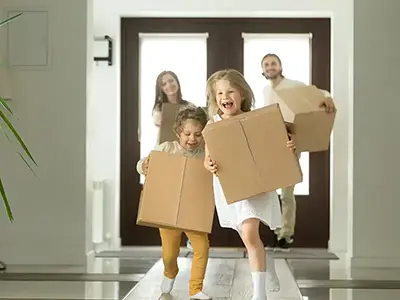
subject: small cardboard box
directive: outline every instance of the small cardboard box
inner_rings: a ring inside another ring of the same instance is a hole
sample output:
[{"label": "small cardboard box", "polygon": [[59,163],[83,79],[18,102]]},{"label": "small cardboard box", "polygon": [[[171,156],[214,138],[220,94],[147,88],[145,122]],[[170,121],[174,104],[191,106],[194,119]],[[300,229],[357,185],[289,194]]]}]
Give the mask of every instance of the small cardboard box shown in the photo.
[{"label": "small cardboard box", "polygon": [[298,160],[295,154],[287,147],[288,135],[278,104],[274,104],[258,109],[224,120],[209,124],[202,132],[211,157],[216,163],[218,167],[217,175],[220,181],[227,203],[233,203],[262,193],[274,191],[277,189],[297,184],[302,181],[302,174]]},{"label": "small cardboard box", "polygon": [[179,109],[185,105],[180,104],[164,103],[163,103],[162,107],[161,116],[161,124],[159,130],[159,144],[160,144],[166,141],[173,141],[178,140],[177,136],[173,129],[173,124],[174,126],[176,116]]},{"label": "small cardboard box", "polygon": [[176,228],[184,230],[190,230],[211,233],[215,208],[212,181],[213,181],[212,174],[205,169],[203,159],[156,151],[152,151],[150,157],[148,174],[146,177],[140,201],[137,219],[137,224],[139,225],[162,228]]},{"label": "small cardboard box", "polygon": [[306,86],[302,87],[276,90],[276,92],[284,120],[289,123],[293,124],[292,129],[296,146],[297,152],[315,152],[329,150],[330,136],[333,128],[336,112],[332,113],[326,113],[324,107],[318,107],[325,98],[324,94],[316,86]]}]

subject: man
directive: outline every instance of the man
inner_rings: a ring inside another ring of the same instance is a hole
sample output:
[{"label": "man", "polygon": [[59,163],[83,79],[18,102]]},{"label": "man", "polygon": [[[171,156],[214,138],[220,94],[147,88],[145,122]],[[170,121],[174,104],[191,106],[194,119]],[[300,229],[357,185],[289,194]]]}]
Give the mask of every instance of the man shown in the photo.
[{"label": "man", "polygon": [[[263,57],[261,63],[264,77],[271,83],[263,89],[263,93],[265,101],[265,106],[277,102],[276,90],[306,86],[304,83],[286,78],[282,73],[282,64],[280,58],[275,54],[268,54]],[[281,197],[282,209],[282,227],[276,230],[274,236],[275,240],[273,245],[270,246],[278,250],[288,251],[290,246],[294,240],[294,235],[296,216],[296,203],[294,193],[294,186],[283,188]],[[335,112],[335,106],[332,98],[329,92],[321,90],[325,96],[325,100],[319,105],[326,108],[327,113]]]}]

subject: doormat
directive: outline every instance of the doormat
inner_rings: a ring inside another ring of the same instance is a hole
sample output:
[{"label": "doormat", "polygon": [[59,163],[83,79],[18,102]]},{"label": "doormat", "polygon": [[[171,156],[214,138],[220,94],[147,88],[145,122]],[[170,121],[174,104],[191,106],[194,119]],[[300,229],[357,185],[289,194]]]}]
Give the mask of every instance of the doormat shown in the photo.
[{"label": "doormat", "polygon": [[[120,250],[106,250],[96,254],[96,257],[107,257],[131,259],[134,258],[157,258],[161,257],[161,247],[127,247]],[[212,258],[245,258],[245,253],[244,248],[228,248],[223,247],[219,248],[210,248],[209,257]],[[179,257],[192,257],[192,251],[185,247],[181,247]]]},{"label": "doormat", "polygon": [[[305,248],[293,248],[286,252],[269,249],[267,249],[268,253],[277,259],[315,259],[338,260],[339,258],[334,254],[325,249]],[[161,247],[130,247],[128,248],[123,248],[120,250],[115,250],[103,251],[96,254],[96,257],[139,258],[157,258],[161,257]],[[244,248],[211,248],[209,256],[211,258],[243,258],[247,257],[247,253],[244,250]],[[192,257],[192,252],[185,247],[181,247],[180,257]]]}]

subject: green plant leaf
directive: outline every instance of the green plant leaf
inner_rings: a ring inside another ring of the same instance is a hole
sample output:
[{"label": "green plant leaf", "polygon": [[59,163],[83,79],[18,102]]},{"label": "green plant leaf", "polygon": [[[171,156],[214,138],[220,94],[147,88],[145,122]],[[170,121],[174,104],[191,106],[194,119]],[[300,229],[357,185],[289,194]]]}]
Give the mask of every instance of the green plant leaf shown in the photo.
[{"label": "green plant leaf", "polygon": [[36,166],[37,166],[37,164],[32,155],[25,144],[20,136],[3,111],[0,110],[0,118],[2,118],[5,123],[12,132],[25,152]]},{"label": "green plant leaf", "polygon": [[4,186],[2,181],[0,178],[0,193],[1,197],[3,200],[4,205],[8,216],[9,221],[12,222],[14,221],[14,219],[11,208],[8,202],[7,196],[5,192]]},{"label": "green plant leaf", "polygon": [[[19,155],[24,162],[35,176],[38,178],[37,174],[35,172],[32,167],[20,151],[17,150],[7,132],[3,130],[3,132],[7,139],[14,148],[14,149]],[[0,128],[1,130],[1,125]]]},{"label": "green plant leaf", "polygon": [[31,171],[35,176],[36,177],[38,178],[37,174],[36,174],[31,166],[22,154],[23,153],[19,152],[18,153],[21,158],[25,163]]},{"label": "green plant leaf", "polygon": [[7,103],[4,99],[0,97],[0,103],[12,116],[13,114],[13,113]]},{"label": "green plant leaf", "polygon": [[19,13],[7,19],[0,22],[0,27],[7,24],[13,20],[17,18],[23,14],[23,12]]}]

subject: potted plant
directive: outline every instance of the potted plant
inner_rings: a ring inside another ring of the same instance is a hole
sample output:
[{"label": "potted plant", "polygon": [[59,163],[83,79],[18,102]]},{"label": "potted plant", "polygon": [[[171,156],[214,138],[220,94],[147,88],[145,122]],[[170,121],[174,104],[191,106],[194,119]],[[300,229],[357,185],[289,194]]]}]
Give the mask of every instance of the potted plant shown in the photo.
[{"label": "potted plant", "polygon": [[[15,148],[21,158],[26,164],[34,174],[31,164],[32,163],[37,166],[36,162],[19,134],[11,122],[11,118],[14,116],[12,111],[5,100],[1,94],[2,91],[0,90],[0,129],[6,137],[8,141],[12,143],[17,142],[17,147],[21,149]],[[5,191],[4,185],[0,174],[0,197],[4,205],[9,221],[13,222],[14,218],[11,207],[8,201],[7,195]],[[24,14],[22,12],[0,22],[0,28],[12,21]],[[0,66],[0,68],[5,66]]]},{"label": "potted plant", "polygon": [[[34,163],[37,167],[37,165],[33,157],[17,131],[10,120],[13,115],[13,113],[5,100],[2,96],[0,91],[0,129],[8,140],[13,144],[13,140],[17,140],[17,144],[22,150],[17,150],[21,158],[31,170],[34,173],[32,168],[29,163]],[[9,221],[13,222],[14,218],[12,212],[5,190],[3,182],[0,174],[0,198],[4,205]],[[15,19],[21,16],[23,14],[22,12],[0,22],[0,27],[2,27],[10,22]],[[0,271],[4,271],[6,268],[6,264],[0,260]],[[2,67],[0,64],[0,68]]]}]

